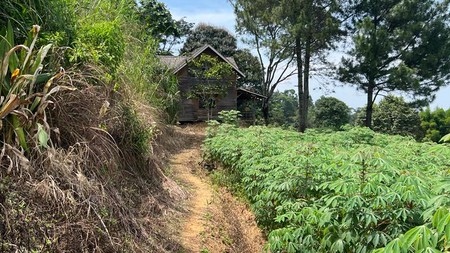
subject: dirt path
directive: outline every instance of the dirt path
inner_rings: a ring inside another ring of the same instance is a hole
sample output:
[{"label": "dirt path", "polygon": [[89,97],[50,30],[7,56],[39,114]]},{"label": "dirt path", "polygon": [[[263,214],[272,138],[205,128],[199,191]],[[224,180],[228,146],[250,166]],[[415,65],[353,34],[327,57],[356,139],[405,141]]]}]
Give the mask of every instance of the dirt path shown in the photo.
[{"label": "dirt path", "polygon": [[200,234],[204,232],[203,219],[207,209],[208,203],[212,202],[213,193],[211,190],[209,185],[198,177],[194,175],[192,170],[195,168],[195,163],[200,155],[199,149],[187,149],[174,156],[172,163],[172,168],[177,177],[187,186],[189,191],[191,194],[189,201],[188,214],[185,220],[179,237],[182,239],[182,244],[188,252],[199,252],[203,249],[200,248],[202,244]]},{"label": "dirt path", "polygon": [[180,151],[171,159],[171,167],[175,180],[186,188],[189,193],[189,197],[186,202],[187,212],[181,219],[179,234],[179,240],[184,249],[178,253],[218,253],[222,252],[251,253],[263,252],[262,249],[265,242],[261,232],[254,221],[254,217],[246,205],[237,200],[229,193],[224,189],[211,185],[203,169],[199,164],[201,160],[201,141],[204,137],[203,132],[197,133],[197,138],[191,139],[192,143],[191,147]]}]

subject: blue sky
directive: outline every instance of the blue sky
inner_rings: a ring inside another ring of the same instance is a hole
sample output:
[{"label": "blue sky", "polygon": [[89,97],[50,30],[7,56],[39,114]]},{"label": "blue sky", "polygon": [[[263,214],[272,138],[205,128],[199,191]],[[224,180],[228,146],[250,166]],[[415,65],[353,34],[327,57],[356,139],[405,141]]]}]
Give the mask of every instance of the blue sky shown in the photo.
[{"label": "blue sky", "polygon": [[[197,24],[200,22],[213,25],[228,29],[233,34],[235,34],[235,17],[231,4],[226,0],[161,0],[159,1],[165,3],[175,19],[179,19],[183,17],[189,22]],[[351,107],[356,108],[366,105],[366,97],[365,93],[357,91],[353,86],[347,85],[337,87],[330,85],[326,85],[324,80],[318,77],[311,77],[311,95],[314,101],[323,96],[333,96],[343,101]],[[440,107],[447,109],[450,108],[450,87],[445,87],[438,92],[436,99],[431,105],[431,108]],[[278,86],[278,90],[294,89],[297,81],[295,77],[293,77]],[[247,46],[239,42],[239,47],[245,47]]]}]

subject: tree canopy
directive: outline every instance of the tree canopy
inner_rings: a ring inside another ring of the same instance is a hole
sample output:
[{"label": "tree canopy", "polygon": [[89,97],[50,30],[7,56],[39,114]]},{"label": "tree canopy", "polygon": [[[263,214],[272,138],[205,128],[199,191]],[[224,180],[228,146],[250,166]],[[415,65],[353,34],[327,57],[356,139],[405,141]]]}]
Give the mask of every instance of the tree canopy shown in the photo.
[{"label": "tree canopy", "polygon": [[339,6],[338,2],[334,0],[283,0],[281,3],[281,12],[278,18],[279,20],[289,32],[289,39],[295,44],[291,52],[295,57],[296,61],[297,75],[297,83],[299,98],[299,106],[298,110],[299,114],[299,129],[302,133],[307,127],[308,116],[309,84],[312,61],[325,61],[321,57],[326,50],[334,47],[334,43],[342,33],[340,29],[341,20],[338,18]]},{"label": "tree canopy", "polygon": [[350,122],[350,108],[342,101],[336,98],[332,97],[326,97],[322,96],[322,97],[318,99],[315,103],[314,114],[314,125],[317,127],[330,128],[334,129],[338,129],[342,126]]},{"label": "tree canopy", "polygon": [[388,134],[394,134],[406,136],[411,136],[419,139],[421,136],[420,123],[420,119],[418,111],[409,104],[405,102],[403,98],[390,95],[383,98],[378,104],[376,108],[373,113],[373,130],[383,133]]},{"label": "tree canopy", "polygon": [[262,86],[263,75],[261,71],[261,65],[257,58],[251,53],[249,49],[237,49],[233,56],[235,61],[241,71],[245,73],[245,77],[239,78],[238,81],[238,87],[246,88],[255,92],[262,94],[262,89],[261,84]]},{"label": "tree canopy", "polygon": [[281,91],[275,91],[270,102],[270,119],[271,123],[278,126],[287,127],[294,127],[297,122],[296,111],[298,107],[298,99],[297,95],[293,89]]},{"label": "tree canopy", "polygon": [[172,15],[165,5],[165,4],[155,0],[141,0],[138,10],[140,20],[145,26],[146,32],[153,38],[158,40],[160,44],[160,53],[171,53],[172,47],[181,42],[183,37],[187,36],[194,24],[188,22],[183,19],[177,20],[173,19]]},{"label": "tree canopy", "polygon": [[338,73],[341,81],[355,85],[359,89],[367,93],[367,101],[365,125],[371,128],[373,105],[375,100],[379,94],[394,91],[400,91],[410,95],[420,103],[432,101],[434,92],[444,85],[448,84],[450,76],[450,29],[449,22],[448,1],[421,0],[401,1],[383,0],[379,1],[359,0],[353,6],[353,17],[349,23],[354,33],[353,38],[353,48],[349,51],[349,55],[343,58]]},{"label": "tree canopy", "polygon": [[199,24],[191,31],[187,37],[186,41],[180,51],[180,53],[187,53],[191,52],[196,49],[201,47],[206,44],[208,44],[217,50],[223,55],[227,57],[233,56],[237,48],[237,41],[235,37],[227,30],[223,28],[218,27],[205,24]]},{"label": "tree canopy", "polygon": [[426,108],[423,112],[420,112],[421,127],[424,132],[424,136],[425,140],[429,140],[431,141],[438,142],[442,137],[450,132],[450,109],[445,110],[442,108],[437,108],[431,112],[430,108]]}]

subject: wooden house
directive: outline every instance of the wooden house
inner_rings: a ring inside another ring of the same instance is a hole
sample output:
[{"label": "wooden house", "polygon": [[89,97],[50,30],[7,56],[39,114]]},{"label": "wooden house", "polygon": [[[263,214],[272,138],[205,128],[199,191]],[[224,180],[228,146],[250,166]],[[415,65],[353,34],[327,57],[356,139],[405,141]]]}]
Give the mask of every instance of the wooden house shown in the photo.
[{"label": "wooden house", "polygon": [[239,69],[236,63],[232,57],[225,57],[212,47],[209,45],[204,45],[204,46],[195,50],[190,55],[174,56],[159,56],[160,61],[170,68],[177,77],[181,97],[178,121],[183,122],[203,121],[208,119],[208,109],[197,99],[191,98],[187,95],[195,85],[200,85],[200,80],[190,74],[188,63],[204,54],[214,57],[221,61],[225,62],[231,65],[233,71],[230,77],[232,84],[228,86],[227,90],[225,95],[217,98],[215,105],[212,109],[212,119],[217,118],[218,112],[225,110],[237,110],[237,89],[236,85],[237,79],[244,76],[244,75]]}]

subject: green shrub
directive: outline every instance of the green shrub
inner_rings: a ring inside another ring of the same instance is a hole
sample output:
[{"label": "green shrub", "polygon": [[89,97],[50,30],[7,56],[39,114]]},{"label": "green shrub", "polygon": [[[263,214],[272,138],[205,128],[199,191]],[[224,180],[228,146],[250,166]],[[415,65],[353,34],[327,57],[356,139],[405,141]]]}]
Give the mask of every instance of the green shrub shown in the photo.
[{"label": "green shrub", "polygon": [[99,22],[87,23],[82,25],[77,32],[77,38],[74,43],[70,56],[70,60],[72,63],[81,62],[92,62],[97,64],[101,64],[108,68],[113,73],[114,73],[122,61],[125,48],[124,36],[120,24],[116,21],[101,21]]},{"label": "green shrub", "polygon": [[225,110],[219,112],[218,115],[219,120],[223,122],[222,123],[228,124],[236,126],[239,126],[239,122],[240,120],[241,114],[239,111],[235,110]]},{"label": "green shrub", "polygon": [[437,108],[432,112],[429,107],[427,109],[420,113],[421,127],[425,134],[425,140],[430,140],[435,142],[439,142],[441,138],[445,135],[450,132],[450,109],[446,110],[441,108]]}]

